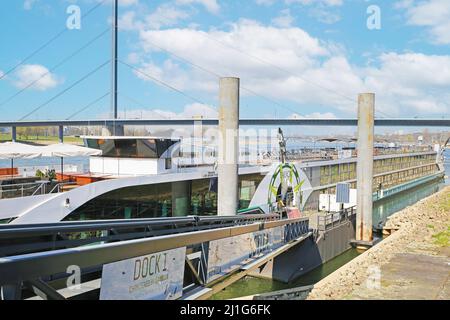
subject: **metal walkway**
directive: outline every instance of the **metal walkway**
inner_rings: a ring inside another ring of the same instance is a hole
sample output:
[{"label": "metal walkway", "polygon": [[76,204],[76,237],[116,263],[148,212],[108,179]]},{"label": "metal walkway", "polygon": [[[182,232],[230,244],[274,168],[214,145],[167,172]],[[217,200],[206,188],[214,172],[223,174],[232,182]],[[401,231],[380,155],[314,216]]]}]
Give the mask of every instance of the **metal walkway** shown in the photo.
[{"label": "metal walkway", "polygon": [[[278,215],[246,215],[231,217],[193,217],[164,219],[76,222],[70,222],[50,225],[0,226],[0,233],[0,275],[1,299],[27,299],[39,297],[45,299],[100,299],[100,287],[105,265],[151,255],[179,248],[186,248],[185,260],[181,261],[184,272],[184,279],[182,285],[182,298],[205,296],[205,292],[210,292],[213,286],[237,272],[244,276],[246,271],[263,263],[282,253],[298,241],[311,235],[308,218],[288,220],[280,220]],[[245,260],[236,262],[233,267],[211,277],[211,254],[209,247],[215,242],[243,236],[255,240],[256,248]],[[79,268],[81,287],[76,290],[68,290],[74,267]],[[281,232],[279,244],[270,248],[267,243],[258,241],[265,239],[276,230]]]}]

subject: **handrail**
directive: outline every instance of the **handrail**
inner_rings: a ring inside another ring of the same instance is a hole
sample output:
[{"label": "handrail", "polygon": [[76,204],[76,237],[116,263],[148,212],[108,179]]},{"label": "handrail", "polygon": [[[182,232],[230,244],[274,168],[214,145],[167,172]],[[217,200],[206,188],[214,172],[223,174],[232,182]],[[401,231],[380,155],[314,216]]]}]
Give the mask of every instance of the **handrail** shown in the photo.
[{"label": "handrail", "polygon": [[267,223],[280,220],[278,213],[267,215],[247,215],[227,217],[202,217],[194,216],[178,218],[139,219],[95,221],[65,222],[45,224],[17,225],[0,225],[0,257],[13,255],[52,250],[63,248],[76,247],[106,241],[122,241],[140,238],[147,238],[164,235],[168,236],[181,233],[215,229],[234,226],[249,225],[257,223]]},{"label": "handrail", "polygon": [[61,192],[61,188],[62,186],[73,185],[77,185],[77,183],[75,182],[62,182],[57,184],[52,188],[54,189],[51,189],[49,193],[52,194],[50,193],[55,193],[55,190],[57,189],[58,191],[56,193],[59,193]]},{"label": "handrail", "polygon": [[345,221],[348,221],[348,218],[352,216],[356,213],[356,206],[352,206],[354,207],[347,208],[341,211],[337,212],[330,213],[323,215],[318,215],[317,218],[317,230],[320,231],[325,231],[336,226],[337,225]]},{"label": "handrail", "polygon": [[[66,272],[67,267],[75,264],[82,269],[89,268],[154,253],[182,247],[187,247],[211,241],[283,226],[289,226],[299,224],[308,224],[309,219],[293,219],[291,220],[282,220],[254,223],[247,225],[230,227],[176,234],[169,236],[159,236],[147,239],[142,239],[109,243],[73,249],[67,249],[8,257],[7,259],[0,259],[0,285],[13,284],[22,281]],[[299,228],[297,237],[310,231],[305,228]]]},{"label": "handrail", "polygon": [[[16,196],[11,198],[15,198],[27,196],[33,196],[37,195],[40,190],[41,194],[45,194],[45,186],[51,182],[47,181],[42,181],[30,182],[18,184],[8,184],[0,185],[0,191],[2,195],[14,194],[20,192],[20,195],[16,195]],[[35,190],[29,194],[25,195],[26,191],[27,192],[31,190]]]}]

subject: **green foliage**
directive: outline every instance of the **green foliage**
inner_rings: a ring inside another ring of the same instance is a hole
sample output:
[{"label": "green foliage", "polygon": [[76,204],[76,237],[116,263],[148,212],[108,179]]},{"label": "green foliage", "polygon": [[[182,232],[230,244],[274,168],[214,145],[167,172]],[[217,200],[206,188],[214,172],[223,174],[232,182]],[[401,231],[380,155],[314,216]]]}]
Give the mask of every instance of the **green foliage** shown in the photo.
[{"label": "green foliage", "polygon": [[45,172],[42,172],[42,171],[38,169],[36,172],[36,177],[38,177],[42,179],[49,179],[47,180],[51,181],[56,179],[56,171],[54,170],[45,170]]},{"label": "green foliage", "polygon": [[447,230],[438,234],[437,234],[432,237],[436,240],[433,242],[437,245],[444,247],[446,247],[450,246],[450,226],[448,226]]}]

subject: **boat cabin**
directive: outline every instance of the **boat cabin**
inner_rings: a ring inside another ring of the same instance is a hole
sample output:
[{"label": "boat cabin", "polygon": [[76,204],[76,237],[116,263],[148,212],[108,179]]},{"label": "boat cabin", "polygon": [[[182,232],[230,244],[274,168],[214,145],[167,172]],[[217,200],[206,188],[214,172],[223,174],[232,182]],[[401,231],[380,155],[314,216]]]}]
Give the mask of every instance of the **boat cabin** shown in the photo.
[{"label": "boat cabin", "polygon": [[102,155],[90,157],[90,174],[121,176],[152,175],[175,172],[177,168],[177,162],[180,152],[180,140],[157,137],[128,137],[84,136],[83,139],[86,147],[102,150]]}]

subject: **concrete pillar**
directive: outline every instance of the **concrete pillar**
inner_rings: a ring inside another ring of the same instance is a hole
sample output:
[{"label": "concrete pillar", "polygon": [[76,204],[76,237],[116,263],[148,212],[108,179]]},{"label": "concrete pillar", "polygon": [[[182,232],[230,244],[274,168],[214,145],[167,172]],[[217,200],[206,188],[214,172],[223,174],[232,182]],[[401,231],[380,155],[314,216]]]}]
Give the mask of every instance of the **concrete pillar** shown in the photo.
[{"label": "concrete pillar", "polygon": [[373,193],[373,167],[374,145],[374,123],[375,95],[372,93],[359,94],[358,105],[358,149],[357,172],[357,207],[356,230],[356,238],[357,244],[368,245],[373,241],[372,229]]},{"label": "concrete pillar", "polygon": [[239,88],[240,82],[239,78],[221,78],[220,82],[219,107],[219,132],[218,177],[218,216],[232,216],[237,214],[238,206],[238,171],[239,149]]},{"label": "concrete pillar", "polygon": [[172,217],[182,217],[190,215],[191,197],[191,181],[180,181],[172,183]]},{"label": "concrete pillar", "polygon": [[11,130],[12,130],[11,132],[12,138],[12,142],[16,142],[17,140],[17,132],[16,128],[17,129],[16,127],[12,127]]},{"label": "concrete pillar", "polygon": [[63,143],[64,141],[64,126],[59,126],[59,131],[58,129],[59,135],[59,143]]}]

